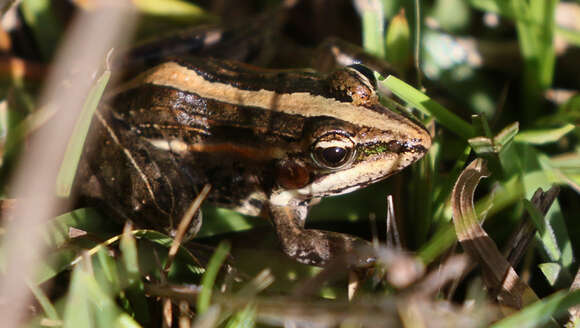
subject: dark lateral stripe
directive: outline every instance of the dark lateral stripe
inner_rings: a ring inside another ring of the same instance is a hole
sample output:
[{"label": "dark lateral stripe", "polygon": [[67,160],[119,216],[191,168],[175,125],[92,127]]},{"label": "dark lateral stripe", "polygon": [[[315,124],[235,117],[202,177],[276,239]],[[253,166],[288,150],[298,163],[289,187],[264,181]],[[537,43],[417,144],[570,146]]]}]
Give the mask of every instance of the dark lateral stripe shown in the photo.
[{"label": "dark lateral stripe", "polygon": [[[184,130],[197,131],[203,134],[211,134],[244,138],[261,138],[276,137],[288,142],[296,141],[302,137],[305,122],[305,118],[299,115],[294,115],[248,106],[234,105],[211,99],[205,99],[194,93],[182,91],[172,87],[149,84],[144,84],[134,89],[128,90],[115,99],[115,105],[128,121],[137,126],[161,133],[166,132],[170,135],[178,135],[182,126]],[[138,115],[128,113],[128,112],[143,109]]]}]

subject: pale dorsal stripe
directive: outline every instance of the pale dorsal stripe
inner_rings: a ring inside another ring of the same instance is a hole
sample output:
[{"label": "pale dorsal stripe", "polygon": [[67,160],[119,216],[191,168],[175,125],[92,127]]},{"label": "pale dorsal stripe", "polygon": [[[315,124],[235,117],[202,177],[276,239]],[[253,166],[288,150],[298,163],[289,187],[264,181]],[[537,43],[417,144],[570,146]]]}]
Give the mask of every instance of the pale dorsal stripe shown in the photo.
[{"label": "pale dorsal stripe", "polygon": [[144,83],[148,83],[170,87],[193,93],[203,97],[238,105],[251,106],[279,111],[284,113],[308,117],[317,116],[327,116],[332,117],[363,126],[386,130],[405,135],[414,135],[425,140],[426,132],[407,119],[397,114],[393,114],[397,119],[379,113],[369,109],[317,95],[313,95],[306,92],[279,94],[273,91],[264,89],[257,91],[243,90],[224,83],[207,81],[193,70],[189,69],[174,62],[166,62],[155,67],[137,77],[131,81],[119,87],[116,91],[121,92],[137,87]]}]

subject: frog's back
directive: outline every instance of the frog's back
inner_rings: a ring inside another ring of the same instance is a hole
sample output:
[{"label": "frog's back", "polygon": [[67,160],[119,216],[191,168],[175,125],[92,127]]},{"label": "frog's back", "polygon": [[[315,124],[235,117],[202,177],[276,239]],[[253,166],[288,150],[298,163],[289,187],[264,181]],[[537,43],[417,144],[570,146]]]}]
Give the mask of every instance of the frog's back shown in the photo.
[{"label": "frog's back", "polygon": [[116,216],[161,229],[173,228],[205,184],[210,184],[212,189],[207,201],[219,206],[231,208],[248,215],[258,215],[274,185],[271,178],[276,167],[276,161],[285,156],[287,150],[301,143],[305,120],[302,116],[286,114],[255,107],[236,105],[201,96],[194,92],[148,82],[142,82],[123,87],[99,108],[91,129],[94,140],[87,146],[81,165],[77,185],[81,197],[92,202],[96,200]]}]

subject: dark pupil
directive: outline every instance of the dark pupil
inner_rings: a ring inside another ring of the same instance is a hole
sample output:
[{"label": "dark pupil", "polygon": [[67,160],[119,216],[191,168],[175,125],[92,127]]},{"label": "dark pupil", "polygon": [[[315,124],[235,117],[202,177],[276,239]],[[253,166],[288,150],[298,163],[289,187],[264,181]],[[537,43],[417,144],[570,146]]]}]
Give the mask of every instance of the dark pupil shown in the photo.
[{"label": "dark pupil", "polygon": [[327,164],[334,165],[340,164],[340,163],[345,157],[348,151],[344,148],[338,147],[330,147],[323,150],[322,150],[321,154],[324,160]]}]

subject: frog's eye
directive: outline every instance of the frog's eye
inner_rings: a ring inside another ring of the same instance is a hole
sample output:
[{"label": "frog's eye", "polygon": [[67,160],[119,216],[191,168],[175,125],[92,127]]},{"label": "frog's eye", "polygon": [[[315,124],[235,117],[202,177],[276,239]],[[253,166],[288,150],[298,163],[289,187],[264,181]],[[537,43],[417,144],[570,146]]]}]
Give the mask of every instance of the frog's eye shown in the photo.
[{"label": "frog's eye", "polygon": [[331,169],[333,170],[342,168],[351,163],[354,158],[355,150],[353,141],[347,136],[334,132],[319,137],[312,146],[311,152],[311,156],[315,164],[320,167],[326,169]]}]

